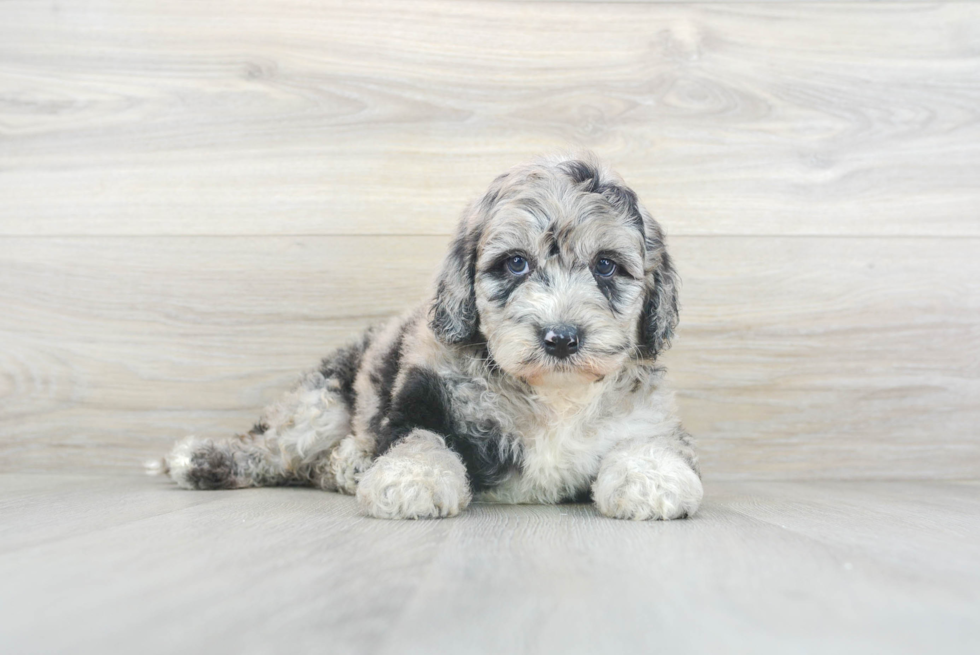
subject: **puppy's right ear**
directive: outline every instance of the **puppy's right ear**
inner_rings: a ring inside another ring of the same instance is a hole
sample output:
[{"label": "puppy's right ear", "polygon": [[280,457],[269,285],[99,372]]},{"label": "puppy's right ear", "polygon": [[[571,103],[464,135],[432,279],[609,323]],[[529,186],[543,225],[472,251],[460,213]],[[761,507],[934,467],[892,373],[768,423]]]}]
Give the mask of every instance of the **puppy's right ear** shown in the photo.
[{"label": "puppy's right ear", "polygon": [[474,283],[475,279],[476,251],[482,220],[483,201],[473,205],[465,212],[457,230],[455,237],[437,280],[435,300],[431,308],[429,325],[439,340],[448,344],[460,344],[473,341],[479,334],[479,317],[476,302]]}]

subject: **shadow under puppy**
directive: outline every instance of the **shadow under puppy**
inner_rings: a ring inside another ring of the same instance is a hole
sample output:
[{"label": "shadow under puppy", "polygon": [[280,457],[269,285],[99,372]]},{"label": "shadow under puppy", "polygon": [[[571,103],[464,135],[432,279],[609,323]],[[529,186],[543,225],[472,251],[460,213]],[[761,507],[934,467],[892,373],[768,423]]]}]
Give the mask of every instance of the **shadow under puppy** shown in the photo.
[{"label": "shadow under puppy", "polygon": [[186,488],[205,489],[304,484],[355,495],[364,513],[384,519],[455,516],[474,499],[510,503],[554,503],[592,498],[602,514],[623,519],[669,519],[690,516],[698,509],[703,493],[693,439],[682,429],[655,358],[667,346],[677,321],[676,276],[666,251],[662,229],[618,176],[589,156],[582,158],[553,157],[520,166],[496,178],[484,196],[466,209],[430,301],[387,325],[369,330],[359,341],[335,352],[269,409],[250,432],[221,442],[185,437],[155,468]]}]

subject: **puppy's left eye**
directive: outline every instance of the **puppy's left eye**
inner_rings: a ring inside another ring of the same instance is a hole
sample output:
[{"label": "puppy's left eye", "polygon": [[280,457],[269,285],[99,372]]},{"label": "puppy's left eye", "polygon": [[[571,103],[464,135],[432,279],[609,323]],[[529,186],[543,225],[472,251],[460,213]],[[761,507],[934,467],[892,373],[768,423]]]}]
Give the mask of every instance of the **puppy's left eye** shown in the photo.
[{"label": "puppy's left eye", "polygon": [[527,261],[523,256],[516,255],[509,257],[506,261],[506,266],[508,271],[512,274],[518,276],[526,275],[529,271],[529,265]]},{"label": "puppy's left eye", "polygon": [[617,271],[617,265],[609,259],[605,258],[601,258],[596,263],[594,268],[595,274],[601,277],[610,277]]}]

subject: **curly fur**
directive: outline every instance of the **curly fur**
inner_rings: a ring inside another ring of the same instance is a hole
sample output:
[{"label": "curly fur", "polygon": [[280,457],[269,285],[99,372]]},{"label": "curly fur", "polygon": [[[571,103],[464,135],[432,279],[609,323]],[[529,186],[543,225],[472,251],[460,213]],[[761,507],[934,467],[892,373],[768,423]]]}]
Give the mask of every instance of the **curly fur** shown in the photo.
[{"label": "curly fur", "polygon": [[356,491],[358,503],[366,513],[377,518],[436,518],[456,515],[469,504],[472,496],[467,480],[465,468],[458,455],[447,447],[443,437],[425,430],[416,430],[401,440],[371,466],[361,478]]},{"label": "curly fur", "polygon": [[[484,196],[467,207],[428,302],[332,354],[265,412],[252,431],[227,440],[185,438],[153,470],[166,473],[182,487],[202,489],[301,484],[355,495],[364,513],[381,518],[453,517],[473,499],[512,503],[557,503],[591,494],[600,513],[623,519],[673,519],[695,514],[703,491],[693,441],[682,429],[655,358],[668,347],[678,320],[677,281],[661,228],[622,180],[591,156],[576,158],[561,156],[522,165],[495,179]],[[545,342],[556,331],[576,333],[575,349],[558,353]]]}]

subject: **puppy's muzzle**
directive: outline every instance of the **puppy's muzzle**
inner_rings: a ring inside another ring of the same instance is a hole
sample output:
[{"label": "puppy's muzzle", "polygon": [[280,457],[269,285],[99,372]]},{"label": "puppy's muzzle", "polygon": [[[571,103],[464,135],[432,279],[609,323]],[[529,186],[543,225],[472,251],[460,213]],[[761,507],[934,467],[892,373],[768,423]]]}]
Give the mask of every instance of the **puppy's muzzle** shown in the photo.
[{"label": "puppy's muzzle", "polygon": [[573,326],[565,325],[560,325],[542,329],[542,340],[545,351],[550,355],[560,359],[565,359],[576,353],[579,349],[581,340],[577,328]]}]

